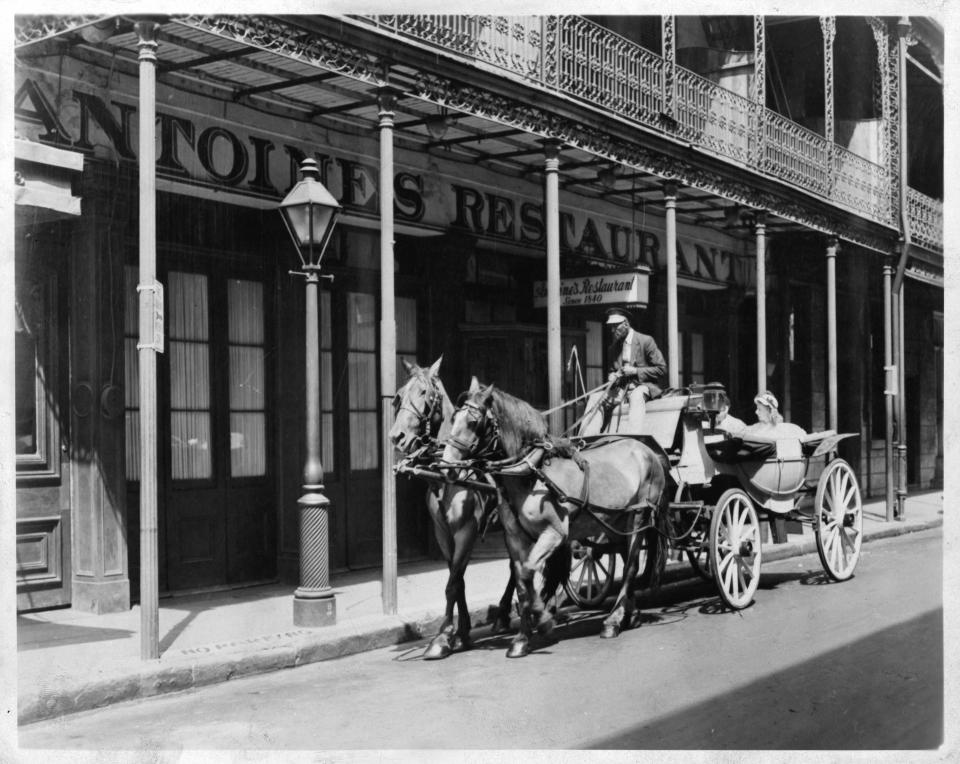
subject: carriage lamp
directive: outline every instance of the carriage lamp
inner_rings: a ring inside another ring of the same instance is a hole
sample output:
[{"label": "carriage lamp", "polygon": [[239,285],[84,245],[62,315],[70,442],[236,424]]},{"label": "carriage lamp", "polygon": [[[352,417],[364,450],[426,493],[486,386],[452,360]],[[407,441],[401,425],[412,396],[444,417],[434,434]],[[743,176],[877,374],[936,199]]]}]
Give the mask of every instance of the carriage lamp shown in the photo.
[{"label": "carriage lamp", "polygon": [[709,417],[711,429],[715,429],[717,417],[723,405],[723,401],[725,394],[725,388],[722,384],[714,382],[706,384],[703,390],[702,407]]},{"label": "carriage lamp", "polygon": [[279,209],[301,260],[306,288],[305,312],[306,316],[305,347],[306,457],[303,475],[303,494],[298,501],[299,513],[300,584],[294,593],[293,619],[295,626],[308,627],[331,625],[336,622],[336,603],[334,593],[329,583],[329,501],[324,494],[324,476],[320,457],[319,354],[318,295],[321,261],[341,207],[321,182],[316,162],[308,158],[301,163],[301,177],[280,204]]}]

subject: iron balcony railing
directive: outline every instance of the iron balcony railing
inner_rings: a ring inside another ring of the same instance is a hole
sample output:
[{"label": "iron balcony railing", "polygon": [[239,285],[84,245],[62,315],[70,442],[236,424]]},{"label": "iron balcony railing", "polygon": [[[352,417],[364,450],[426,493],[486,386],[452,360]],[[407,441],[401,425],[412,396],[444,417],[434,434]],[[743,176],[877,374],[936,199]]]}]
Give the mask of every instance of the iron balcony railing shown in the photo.
[{"label": "iron balcony railing", "polygon": [[[530,85],[556,91],[673,137],[820,196],[872,220],[894,227],[899,224],[892,170],[870,161],[769,109],[669,61],[607,29],[579,16],[390,15],[357,17],[381,30],[440,48],[468,59],[476,66],[495,70]],[[911,192],[910,214],[920,216],[914,229],[931,246],[931,237],[942,230],[942,205],[937,229],[936,201]]]},{"label": "iron balcony railing", "polygon": [[911,236],[912,241],[933,251],[942,252],[943,248],[943,205],[942,201],[931,198],[911,188],[907,188],[907,210]]}]

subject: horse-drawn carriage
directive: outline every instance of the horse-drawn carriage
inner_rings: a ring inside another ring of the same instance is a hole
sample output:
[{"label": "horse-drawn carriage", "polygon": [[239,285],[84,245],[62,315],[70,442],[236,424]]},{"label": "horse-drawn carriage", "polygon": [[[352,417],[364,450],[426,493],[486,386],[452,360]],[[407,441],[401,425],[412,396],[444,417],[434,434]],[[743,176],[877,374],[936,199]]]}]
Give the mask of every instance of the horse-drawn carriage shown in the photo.
[{"label": "horse-drawn carriage", "polygon": [[[829,577],[837,582],[851,578],[858,560],[862,533],[862,505],[856,477],[846,461],[834,457],[823,467],[822,459],[834,456],[837,442],[852,435],[828,431],[781,438],[774,436],[732,437],[716,427],[722,389],[711,385],[673,394],[648,402],[640,433],[617,432],[616,437],[636,437],[661,456],[668,468],[671,500],[668,505],[671,522],[670,545],[680,554],[685,554],[699,574],[714,580],[724,603],[738,610],[750,604],[758,586],[766,519],[772,542],[785,542],[787,521],[812,525],[822,566]],[[570,598],[580,606],[595,606],[608,596],[613,584],[616,557],[608,532],[598,532],[590,517],[585,528],[573,529],[575,564],[566,588]],[[610,435],[585,437],[585,447]]]},{"label": "horse-drawn carriage", "polygon": [[[623,559],[619,591],[601,634],[615,637],[632,623],[635,589],[656,585],[669,549],[687,556],[698,572],[714,580],[724,603],[737,610],[751,603],[759,581],[763,531],[759,518],[769,519],[775,542],[786,540],[781,525],[788,520],[812,523],[821,560],[828,575],[839,582],[853,575],[861,545],[862,510],[857,480],[845,460],[833,458],[814,481],[818,458],[834,454],[837,441],[849,436],[826,431],[801,437],[750,439],[728,437],[715,427],[722,390],[711,386],[672,393],[648,403],[640,432],[617,432],[570,439],[549,437],[544,416],[522,401],[490,386],[472,385],[455,408],[438,379],[439,360],[429,370],[409,365],[410,379],[397,395],[391,439],[405,455],[399,471],[425,478],[431,485],[427,501],[450,571],[445,622],[425,657],[440,658],[469,643],[470,621],[464,596],[463,575],[473,544],[495,506],[504,529],[512,567],[495,626],[508,624],[515,585],[521,606],[520,630],[507,654],[512,658],[528,654],[533,630],[548,631],[553,622],[545,601],[561,580],[568,595],[578,606],[599,607],[613,590],[618,553]],[[547,583],[542,591],[534,585],[534,571],[546,574]],[[461,615],[454,630],[454,604]]]}]

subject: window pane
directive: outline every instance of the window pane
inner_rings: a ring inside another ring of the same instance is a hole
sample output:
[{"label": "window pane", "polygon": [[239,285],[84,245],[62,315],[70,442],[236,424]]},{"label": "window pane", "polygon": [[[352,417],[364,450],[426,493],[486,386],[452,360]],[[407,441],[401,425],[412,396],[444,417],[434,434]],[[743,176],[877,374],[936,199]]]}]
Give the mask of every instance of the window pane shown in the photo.
[{"label": "window pane", "polygon": [[372,294],[347,293],[347,304],[348,348],[355,350],[376,350],[376,327],[375,300]]},{"label": "window pane", "polygon": [[322,466],[325,472],[332,472],[336,467],[334,444],[333,418],[332,414],[323,414],[321,417],[321,458]]},{"label": "window pane", "polygon": [[398,352],[416,354],[417,346],[417,323],[416,300],[411,298],[404,298],[398,297],[395,301],[396,325],[396,346]]},{"label": "window pane", "polygon": [[139,359],[137,347],[137,339],[133,337],[126,337],[124,343],[124,367],[125,403],[127,408],[139,408]]},{"label": "window pane", "polygon": [[587,335],[586,346],[586,365],[593,366],[602,366],[602,330],[600,322],[586,322]]},{"label": "window pane", "polygon": [[262,411],[264,407],[264,351],[261,347],[231,346],[229,350],[230,364],[230,406],[232,410],[253,410]]},{"label": "window pane", "polygon": [[332,375],[332,354],[328,351],[322,351],[320,354],[320,376],[321,410],[325,412],[331,411],[333,406],[332,402],[333,398]]},{"label": "window pane", "polygon": [[171,339],[207,340],[209,335],[207,289],[207,276],[200,274],[172,272],[169,275],[169,335]]},{"label": "window pane", "polygon": [[331,301],[329,292],[320,291],[320,346],[322,350],[327,350],[331,349],[332,342],[331,337]]},{"label": "window pane", "polygon": [[233,279],[228,281],[228,327],[230,343],[262,345],[264,340],[263,297],[262,283]]},{"label": "window pane", "polygon": [[376,355],[372,353],[364,353],[350,352],[348,356],[349,378],[349,392],[348,405],[351,410],[360,409],[376,409],[376,394],[377,380]]},{"label": "window pane", "polygon": [[37,418],[37,351],[36,336],[24,330],[20,332],[19,327],[15,337],[15,382],[16,414],[16,454],[36,454],[38,447]]},{"label": "window pane", "polygon": [[171,407],[175,409],[206,409],[210,407],[209,382],[209,349],[206,344],[171,341],[169,345],[171,385]]},{"label": "window pane", "polygon": [[261,413],[243,413],[241,414],[231,414],[230,420],[231,424],[230,440],[231,456],[231,474],[235,477],[264,475],[266,466],[265,453],[265,415]]},{"label": "window pane", "polygon": [[171,474],[174,479],[209,478],[211,474],[211,448],[210,415],[205,412],[171,412]]},{"label": "window pane", "polygon": [[351,467],[355,470],[362,469],[375,469],[378,465],[379,446],[378,439],[378,415],[374,413],[353,413],[349,414]]},{"label": "window pane", "polygon": [[125,419],[126,454],[125,456],[126,480],[140,480],[140,413],[136,410],[127,410]]}]

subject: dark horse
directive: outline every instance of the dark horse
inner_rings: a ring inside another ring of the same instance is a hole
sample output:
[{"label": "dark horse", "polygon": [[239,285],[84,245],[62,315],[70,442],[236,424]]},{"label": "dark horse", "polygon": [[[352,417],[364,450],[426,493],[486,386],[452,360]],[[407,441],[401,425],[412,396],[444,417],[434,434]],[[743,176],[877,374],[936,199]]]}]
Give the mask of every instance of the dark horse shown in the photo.
[{"label": "dark horse", "polygon": [[480,453],[514,460],[516,466],[490,469],[501,495],[500,516],[506,535],[521,606],[520,628],[506,656],[517,657],[528,655],[534,628],[542,634],[552,630],[552,617],[533,584],[534,575],[555,552],[562,554],[569,543],[570,519],[581,509],[610,518],[606,523],[620,543],[625,565],[621,589],[600,634],[605,637],[617,637],[623,628],[631,628],[634,611],[634,590],[640,546],[652,522],[657,528],[651,586],[656,587],[665,562],[667,523],[664,463],[652,450],[638,440],[613,436],[581,451],[570,444],[550,448],[545,417],[527,403],[490,385],[482,388],[475,378],[456,412],[444,452],[444,461],[450,464],[462,463]]},{"label": "dark horse", "polygon": [[[425,659],[438,659],[448,657],[454,650],[469,648],[471,624],[465,596],[464,574],[477,538],[489,518],[494,492],[486,493],[449,480],[428,478],[427,507],[433,521],[436,539],[450,571],[445,590],[446,596],[445,616],[438,633],[431,642],[425,654]],[[403,360],[410,377],[396,394],[394,401],[395,421],[388,436],[399,451],[408,457],[408,464],[422,464],[429,467],[438,443],[449,431],[454,408],[438,375],[442,357],[427,369]],[[493,616],[493,633],[509,631],[514,585],[512,576],[508,576],[507,586]],[[458,609],[458,625],[454,631],[454,604]]]}]

